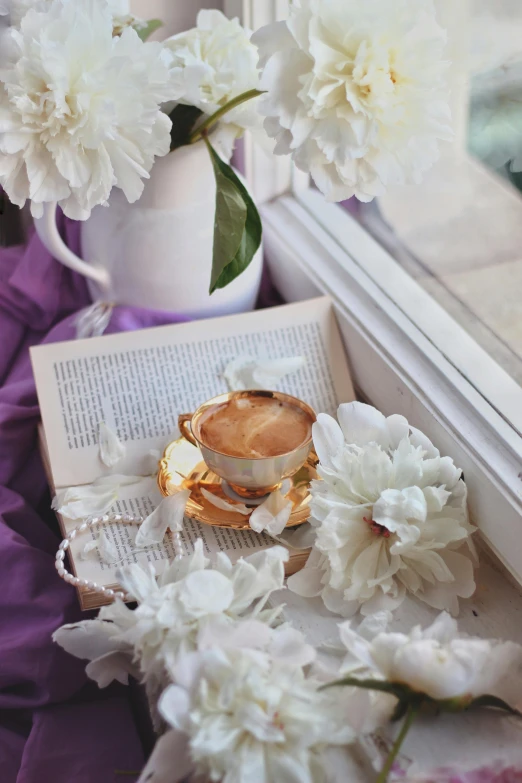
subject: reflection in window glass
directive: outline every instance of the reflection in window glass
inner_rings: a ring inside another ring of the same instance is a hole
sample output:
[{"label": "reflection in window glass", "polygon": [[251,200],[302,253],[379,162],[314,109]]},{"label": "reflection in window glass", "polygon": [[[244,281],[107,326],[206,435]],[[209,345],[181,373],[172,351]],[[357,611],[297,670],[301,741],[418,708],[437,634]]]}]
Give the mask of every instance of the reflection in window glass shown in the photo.
[{"label": "reflection in window glass", "polygon": [[[469,101],[469,111],[456,112],[456,141],[453,149],[446,149],[440,162],[421,185],[390,192],[376,203],[356,207],[361,220],[407,270],[475,339],[518,383],[522,386],[522,0],[470,0],[468,24],[464,27],[461,18],[450,33],[453,68],[453,90],[463,105]],[[469,57],[456,62],[455,52],[469,48]]]}]

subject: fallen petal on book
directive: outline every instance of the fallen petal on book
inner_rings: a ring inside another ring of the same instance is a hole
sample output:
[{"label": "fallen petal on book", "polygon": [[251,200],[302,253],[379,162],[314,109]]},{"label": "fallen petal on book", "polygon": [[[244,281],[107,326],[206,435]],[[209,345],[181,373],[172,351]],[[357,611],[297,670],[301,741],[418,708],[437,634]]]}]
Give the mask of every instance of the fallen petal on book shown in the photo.
[{"label": "fallen petal on book", "polygon": [[98,537],[97,542],[99,555],[102,561],[107,564],[112,564],[117,562],[120,558],[118,551],[114,543],[108,537],[106,532],[102,531]]},{"label": "fallen petal on book", "polygon": [[57,493],[52,502],[52,508],[58,513],[71,520],[84,519],[90,516],[99,516],[105,514],[118,498],[117,485],[109,484],[103,484],[95,482],[94,484],[68,488]]},{"label": "fallen petal on book", "polygon": [[190,490],[181,490],[172,495],[164,498],[154,511],[144,520],[139,529],[135,542],[137,547],[146,546],[161,543],[168,529],[174,532],[179,532],[182,528],[185,509],[190,496]]},{"label": "fallen petal on book", "polygon": [[222,498],[215,495],[202,487],[200,488],[201,493],[206,500],[216,507],[222,510],[238,513],[242,515],[247,516],[252,511],[245,504],[228,502]]},{"label": "fallen petal on book", "polygon": [[84,560],[88,558],[92,552],[97,550],[100,558],[105,564],[113,564],[120,560],[120,556],[115,545],[108,537],[105,531],[102,531],[95,540],[89,541],[83,548],[81,554],[81,559]]},{"label": "fallen petal on book", "polygon": [[86,543],[81,552],[80,557],[83,561],[84,560],[88,559],[93,551],[95,551],[98,547],[98,540],[92,540]]},{"label": "fallen petal on book", "polygon": [[291,501],[286,498],[279,490],[270,494],[266,501],[256,508],[252,513],[250,517],[250,527],[257,533],[266,532],[272,535],[279,535],[284,529],[290,518],[293,505]]},{"label": "fallen petal on book", "polygon": [[107,467],[111,468],[116,466],[126,454],[126,449],[117,436],[104,422],[100,422],[99,426],[98,437],[100,459]]},{"label": "fallen petal on book", "polygon": [[306,363],[306,359],[301,356],[270,360],[272,359],[254,359],[247,357],[239,357],[231,361],[224,370],[223,375],[231,391],[239,391],[252,389],[269,390],[276,390],[280,381],[287,375],[299,371]]}]

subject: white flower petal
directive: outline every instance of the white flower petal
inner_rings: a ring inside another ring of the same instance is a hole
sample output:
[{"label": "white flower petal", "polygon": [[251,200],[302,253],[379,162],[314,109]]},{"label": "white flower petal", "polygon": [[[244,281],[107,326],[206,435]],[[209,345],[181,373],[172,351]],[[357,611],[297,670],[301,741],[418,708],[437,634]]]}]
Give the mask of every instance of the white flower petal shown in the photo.
[{"label": "white flower petal", "polygon": [[305,567],[288,578],[287,584],[290,591],[306,598],[311,598],[320,595],[324,586],[323,581],[324,573],[324,569],[316,567],[309,567],[305,565]]},{"label": "white flower petal", "polygon": [[288,375],[297,372],[306,365],[306,359],[302,356],[297,356],[271,360],[258,360],[257,365],[253,370],[252,375],[253,380],[256,385],[254,388],[267,389],[277,389],[280,381]]},{"label": "white flower petal", "polygon": [[101,516],[106,513],[117,500],[118,494],[114,486],[95,483],[95,484],[69,488],[59,491],[53,500],[52,507],[56,512],[71,520],[84,519],[91,516]]},{"label": "white flower petal", "polygon": [[283,627],[276,630],[273,635],[272,642],[270,646],[270,654],[274,659],[284,663],[286,661],[290,664],[296,666],[306,666],[312,663],[316,657],[316,652],[314,647],[306,643],[302,634],[298,631],[290,627]]},{"label": "white flower petal", "polygon": [[305,365],[306,361],[304,357],[289,357],[275,360],[246,357],[238,357],[227,364],[223,374],[231,391],[236,391],[253,389],[270,390],[277,390],[280,381],[287,375],[298,371]]},{"label": "white flower petal", "polygon": [[194,618],[209,614],[218,614],[227,610],[232,602],[234,593],[231,581],[218,572],[211,570],[194,572],[186,577],[179,595],[179,599],[188,614]]},{"label": "white flower petal", "polygon": [[422,490],[426,501],[427,509],[428,513],[435,512],[441,512],[451,496],[451,492],[447,491],[442,487],[427,487]]},{"label": "white flower petal", "polygon": [[93,660],[112,652],[121,650],[126,647],[118,640],[118,629],[114,623],[95,619],[97,620],[83,621],[78,623],[65,625],[55,631],[52,638],[57,643],[70,654],[82,659]]},{"label": "white flower petal", "polygon": [[188,739],[186,735],[175,730],[170,730],[158,739],[150,757],[139,778],[138,783],[179,783],[188,777],[193,769],[193,765],[188,748]]},{"label": "white flower petal", "polygon": [[422,592],[417,595],[427,604],[437,609],[450,611],[453,615],[457,615],[459,610],[458,597],[469,598],[475,593],[476,586],[472,561],[462,553],[448,550],[440,554],[454,579],[448,583],[425,584]]},{"label": "white flower petal", "polygon": [[[422,490],[417,487],[410,487],[404,490],[389,489],[382,492],[379,499],[373,509],[373,521],[399,536],[401,545],[408,545],[416,543],[420,536],[420,528],[408,522],[413,521],[425,522],[427,514],[427,506],[425,497]],[[403,551],[396,545],[391,549],[398,552]]]},{"label": "white flower petal", "polygon": [[265,649],[271,645],[273,633],[269,625],[262,621],[246,619],[236,623],[231,622],[230,618],[222,615],[215,615],[201,626],[197,644],[198,650],[212,649],[217,647],[222,649],[233,648]]},{"label": "white flower petal", "polygon": [[183,731],[188,725],[190,702],[189,695],[185,689],[175,685],[171,685],[166,690],[162,696],[159,703],[159,708],[160,712],[165,719],[172,726]]},{"label": "white flower petal", "polygon": [[218,496],[208,491],[203,487],[200,488],[201,494],[213,505],[222,510],[237,513],[246,516],[250,514],[251,510],[245,504],[229,502]]},{"label": "white flower petal", "polygon": [[98,437],[99,445],[99,452],[101,461],[109,468],[115,467],[123,458],[126,452],[126,448],[120,441],[116,434],[102,421],[99,425]]},{"label": "white flower petal", "polygon": [[168,529],[174,532],[179,532],[182,528],[184,515],[187,503],[190,496],[190,490],[181,490],[172,495],[164,498],[154,511],[143,521],[139,528],[135,543],[138,548],[150,545],[157,543],[161,543]]},{"label": "white flower petal", "polygon": [[124,567],[117,570],[116,575],[117,580],[122,587],[132,596],[138,601],[143,602],[147,600],[149,596],[157,593],[158,589],[155,576],[155,569],[149,562],[147,571],[143,570],[138,564],[132,564]]},{"label": "white flower petal", "polygon": [[109,539],[105,531],[102,531],[98,537],[97,544],[100,557],[103,562],[110,565],[116,563],[120,558],[119,552],[114,542]]},{"label": "white flower petal", "polygon": [[338,417],[340,425],[347,443],[362,446],[372,443],[376,443],[386,450],[390,444],[389,433],[385,417],[381,412],[369,405],[358,402],[340,404],[338,411]]},{"label": "white flower petal", "polygon": [[203,543],[202,539],[197,539],[194,545],[194,550],[191,555],[185,556],[179,559],[175,559],[160,577],[160,585],[163,586],[179,581],[184,578],[190,573],[205,569],[209,564],[209,560],[205,557]]},{"label": "white flower petal", "polygon": [[322,466],[333,469],[338,466],[338,461],[345,443],[343,432],[334,418],[321,412],[317,417],[317,421],[313,424],[312,428],[314,448]]},{"label": "white flower petal", "polygon": [[410,428],[408,421],[405,417],[397,414],[393,414],[386,419],[386,422],[390,439],[390,446],[392,449],[396,449],[402,441],[409,436]]},{"label": "white flower petal", "polygon": [[85,544],[80,554],[80,559],[85,560],[89,558],[90,554],[98,548],[98,540],[92,540]]},{"label": "white flower petal", "polygon": [[286,499],[279,490],[270,494],[268,498],[261,504],[255,508],[250,517],[249,523],[251,528],[257,533],[266,532],[271,535],[278,536],[284,529],[289,521],[293,506],[292,501]]},{"label": "white flower petal", "polygon": [[99,688],[105,688],[113,682],[117,681],[124,685],[128,685],[129,676],[138,677],[137,667],[133,664],[130,652],[126,653],[122,652],[111,652],[92,661],[86,667],[86,673],[88,677],[96,682]]}]

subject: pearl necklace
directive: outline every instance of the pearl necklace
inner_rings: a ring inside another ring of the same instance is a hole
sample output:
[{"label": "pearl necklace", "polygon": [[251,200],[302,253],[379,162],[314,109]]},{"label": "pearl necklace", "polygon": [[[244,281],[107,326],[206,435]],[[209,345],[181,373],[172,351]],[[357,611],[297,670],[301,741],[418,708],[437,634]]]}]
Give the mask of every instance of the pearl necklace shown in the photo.
[{"label": "pearl necklace", "polygon": [[[71,531],[62,541],[56,554],[55,565],[58,575],[66,582],[78,588],[85,588],[109,598],[119,598],[125,601],[135,600],[134,598],[123,591],[119,591],[99,585],[95,582],[76,577],[65,568],[64,561],[66,553],[70,546],[71,541],[75,539],[77,535],[83,533],[89,529],[110,523],[139,524],[143,521],[143,517],[126,513],[122,514],[114,513],[92,518],[83,522]],[[183,557],[183,550],[180,533],[176,531],[173,535],[173,543],[176,559]]]}]

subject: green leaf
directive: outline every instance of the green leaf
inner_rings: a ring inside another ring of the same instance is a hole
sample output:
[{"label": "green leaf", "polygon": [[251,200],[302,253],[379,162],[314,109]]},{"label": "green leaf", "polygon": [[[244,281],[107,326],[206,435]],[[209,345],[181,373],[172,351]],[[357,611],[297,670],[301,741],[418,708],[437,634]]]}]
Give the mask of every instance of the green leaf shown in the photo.
[{"label": "green leaf", "polygon": [[137,33],[140,39],[145,42],[156,30],[163,26],[164,23],[158,19],[150,19],[145,24],[133,27]]},{"label": "green leaf", "polygon": [[201,110],[193,106],[178,104],[171,112],[169,116],[172,122],[170,151],[189,144],[190,135],[197,121],[203,113]]},{"label": "green leaf", "polygon": [[210,288],[210,295],[218,288],[224,288],[240,275],[250,264],[261,243],[262,227],[258,211],[248,192],[230,166],[224,162],[214,150],[208,139],[204,137],[213,164],[217,187],[213,261]]},{"label": "green leaf", "polygon": [[518,717],[522,717],[522,713],[509,705],[508,703],[499,698],[492,695],[483,695],[472,700],[466,709],[484,708],[485,707],[500,709]]}]

